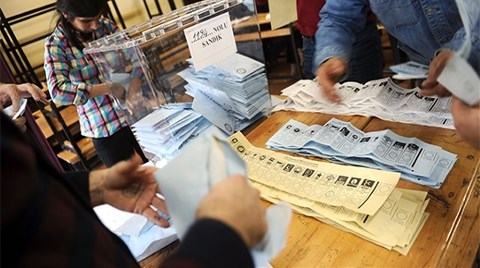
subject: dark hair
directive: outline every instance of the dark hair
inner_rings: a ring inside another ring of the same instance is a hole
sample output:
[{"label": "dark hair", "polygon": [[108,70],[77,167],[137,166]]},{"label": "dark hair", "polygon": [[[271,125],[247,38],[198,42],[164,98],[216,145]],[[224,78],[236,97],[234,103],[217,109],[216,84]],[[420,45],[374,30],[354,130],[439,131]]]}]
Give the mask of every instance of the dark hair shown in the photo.
[{"label": "dark hair", "polygon": [[[84,46],[76,37],[74,33],[75,29],[73,27],[70,22],[77,17],[94,17],[101,13],[106,14],[108,10],[108,0],[57,0],[56,5],[56,9],[59,17],[57,21],[57,27],[60,23],[63,26],[67,40],[80,50],[83,50]],[[67,18],[63,17],[63,13],[67,13]]]}]

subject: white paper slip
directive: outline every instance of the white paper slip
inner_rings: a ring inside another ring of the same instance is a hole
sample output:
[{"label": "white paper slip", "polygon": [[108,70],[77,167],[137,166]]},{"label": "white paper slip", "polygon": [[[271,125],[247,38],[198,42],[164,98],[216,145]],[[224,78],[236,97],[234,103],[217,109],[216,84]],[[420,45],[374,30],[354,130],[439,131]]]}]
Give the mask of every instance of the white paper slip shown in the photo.
[{"label": "white paper slip", "polygon": [[412,61],[407,62],[391,66],[390,69],[394,72],[401,74],[405,74],[422,76],[422,78],[423,78],[427,77],[429,66]]},{"label": "white paper slip", "polygon": [[237,51],[236,44],[230,19],[228,12],[195,25],[184,30],[184,32],[191,55],[193,64],[197,71],[202,69],[205,67],[215,63],[231,55]]},{"label": "white paper slip", "polygon": [[471,106],[478,104],[480,99],[480,79],[479,77],[471,66],[466,60],[461,58],[456,52],[453,57],[448,61],[444,69],[438,78],[438,81],[444,86],[455,96]]},{"label": "white paper slip", "polygon": [[27,103],[27,99],[21,99],[20,102],[19,110],[14,114],[13,113],[13,105],[11,105],[7,107],[4,109],[2,110],[13,120],[14,120],[23,114],[26,108]]}]

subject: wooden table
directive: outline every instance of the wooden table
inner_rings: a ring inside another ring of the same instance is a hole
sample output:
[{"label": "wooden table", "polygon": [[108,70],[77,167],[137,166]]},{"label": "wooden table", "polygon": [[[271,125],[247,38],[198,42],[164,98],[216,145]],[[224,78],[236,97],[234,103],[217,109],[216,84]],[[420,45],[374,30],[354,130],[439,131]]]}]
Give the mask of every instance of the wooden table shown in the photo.
[{"label": "wooden table", "polygon": [[[479,165],[480,153],[461,140],[457,132],[452,130],[384,121],[379,119],[356,116],[335,116],[316,113],[305,113],[280,111],[274,114],[249,132],[246,136],[251,143],[258,147],[265,147],[265,142],[291,118],[306,124],[324,124],[332,117],[351,122],[358,128],[367,132],[386,129],[390,129],[399,135],[416,137],[428,143],[440,146],[444,149],[457,154],[458,160],[441,188],[438,190],[400,180],[397,187],[427,191],[430,202],[426,210],[430,216],[407,256],[383,248],[347,232],[337,229],[312,218],[294,213],[289,229],[286,247],[271,262],[273,267],[403,267],[411,268],[418,267],[472,267],[480,242],[480,182]],[[145,267],[151,267],[158,264],[165,254],[158,253],[139,264]],[[164,250],[170,252],[171,247]]]}]

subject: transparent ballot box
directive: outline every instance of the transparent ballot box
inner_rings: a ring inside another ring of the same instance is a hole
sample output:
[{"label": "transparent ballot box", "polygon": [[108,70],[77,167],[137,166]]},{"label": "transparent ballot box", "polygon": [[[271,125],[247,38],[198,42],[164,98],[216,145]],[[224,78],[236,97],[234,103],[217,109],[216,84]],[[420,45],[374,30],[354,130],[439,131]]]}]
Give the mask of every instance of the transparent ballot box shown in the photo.
[{"label": "transparent ballot box", "polygon": [[128,28],[122,31],[91,42],[84,52],[93,56],[105,80],[110,85],[111,93],[115,96],[118,108],[122,110],[144,150],[160,158],[172,158],[182,145],[208,127],[216,126],[229,135],[246,127],[260,118],[268,115],[271,110],[271,104],[264,62],[265,63],[259,28],[253,0],[208,0],[192,4]]}]

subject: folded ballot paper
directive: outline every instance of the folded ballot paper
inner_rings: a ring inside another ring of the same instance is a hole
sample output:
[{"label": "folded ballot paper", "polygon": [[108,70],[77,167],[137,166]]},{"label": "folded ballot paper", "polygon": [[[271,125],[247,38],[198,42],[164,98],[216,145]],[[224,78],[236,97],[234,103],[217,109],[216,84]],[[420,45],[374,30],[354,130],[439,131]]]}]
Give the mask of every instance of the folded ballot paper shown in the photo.
[{"label": "folded ballot paper", "polygon": [[424,79],[426,78],[428,74],[429,66],[412,61],[408,61],[400,64],[390,66],[391,70],[396,73],[393,77],[394,78],[399,80],[420,79]]},{"label": "folded ballot paper", "polygon": [[450,111],[451,97],[444,97],[446,98],[421,96],[419,93],[420,88],[406,89],[397,85],[389,78],[383,78],[385,79],[373,80],[363,84],[355,82],[345,82],[341,84],[336,84],[337,92],[342,99],[342,103],[332,103],[325,98],[317,81],[311,80],[300,80],[292,85],[282,90],[282,95],[287,97],[284,101],[273,108],[274,111],[283,110],[288,110],[325,113],[332,114],[374,116],[385,120],[429,126],[439,127],[453,129],[453,119]]},{"label": "folded ballot paper", "polygon": [[445,151],[441,147],[426,143],[416,138],[409,138],[400,136],[389,130],[375,131],[366,133],[354,127],[351,123],[333,118],[323,126],[319,125],[309,126],[294,120],[290,120],[267,141],[268,148],[324,158],[337,162],[392,171],[401,173],[401,178],[411,182],[439,189],[455,164],[457,158],[456,154]]},{"label": "folded ballot paper", "polygon": [[140,261],[164,247],[177,240],[177,235],[174,227],[164,228],[155,225],[143,216],[137,214],[121,211],[107,204],[93,208],[104,225],[110,230],[118,235],[126,244],[138,262]]},{"label": "folded ballot paper", "polygon": [[132,129],[138,141],[145,151],[155,155],[157,160],[165,159],[168,160],[175,157],[182,146],[195,137],[204,130],[212,125],[211,123],[198,113],[191,109],[191,103],[180,103],[163,106],[141,119],[132,125]]},{"label": "folded ballot paper", "polygon": [[395,250],[406,256],[429,215],[425,210],[428,203],[426,197],[428,192],[399,189],[395,187],[401,174],[392,172],[360,167],[348,166],[310,160],[305,158],[292,156],[253,146],[248,141],[239,131],[229,138],[230,144],[245,161],[248,166],[248,175],[253,185],[259,189],[263,198],[273,203],[286,202],[290,204],[295,211],[314,218],[333,226],[346,231],[391,250]]},{"label": "folded ballot paper", "polygon": [[177,74],[189,83],[185,86],[188,94],[194,97],[192,108],[229,135],[246,127],[271,110],[270,98],[264,64],[241,54],[235,53],[224,60],[220,62],[197,71],[191,66]]},{"label": "folded ballot paper", "polygon": [[[208,193],[212,186],[229,176],[235,174],[247,175],[245,164],[230,146],[224,134],[218,128],[210,128],[186,146],[175,159],[171,160],[165,167],[155,172],[155,176],[164,194],[173,225],[177,231],[180,241],[184,236],[188,228],[194,223],[196,210],[199,203]],[[291,215],[291,209],[287,204],[271,205],[267,210],[268,232],[263,241],[251,252],[257,267],[269,267],[268,261],[276,255],[284,246]]]}]

